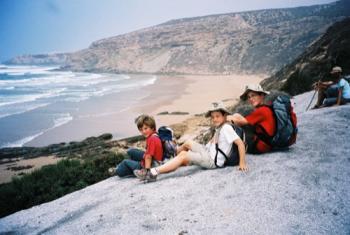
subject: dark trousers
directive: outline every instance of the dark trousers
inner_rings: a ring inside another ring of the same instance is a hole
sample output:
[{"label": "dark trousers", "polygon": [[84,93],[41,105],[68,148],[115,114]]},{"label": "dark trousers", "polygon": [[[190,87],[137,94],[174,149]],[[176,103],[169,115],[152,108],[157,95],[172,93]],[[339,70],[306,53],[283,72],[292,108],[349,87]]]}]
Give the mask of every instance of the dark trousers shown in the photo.
[{"label": "dark trousers", "polygon": [[[336,104],[337,103],[339,90],[337,86],[335,85],[331,85],[325,92],[326,98],[323,103],[323,105],[327,106],[331,106]],[[348,99],[341,97],[340,105],[341,104],[349,103],[350,101],[350,99]]]},{"label": "dark trousers", "polygon": [[133,171],[137,169],[141,169],[142,168],[141,164],[142,158],[143,160],[144,151],[137,149],[133,148],[129,148],[131,149],[128,149],[127,153],[130,158],[131,159],[126,159],[116,166],[116,173],[119,177],[134,176]]}]

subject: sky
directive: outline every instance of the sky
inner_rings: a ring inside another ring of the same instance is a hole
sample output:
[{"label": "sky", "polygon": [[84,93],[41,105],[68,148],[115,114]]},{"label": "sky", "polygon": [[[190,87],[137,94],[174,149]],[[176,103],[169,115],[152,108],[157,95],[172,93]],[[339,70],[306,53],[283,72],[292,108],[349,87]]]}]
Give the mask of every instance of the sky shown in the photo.
[{"label": "sky", "polygon": [[226,0],[0,0],[0,62],[21,54],[34,54],[60,52],[71,52],[88,47],[92,42],[100,39],[130,32],[139,29],[159,24],[172,19],[242,11],[275,8],[281,8],[322,4],[333,2],[334,0],[246,0],[242,1]]}]

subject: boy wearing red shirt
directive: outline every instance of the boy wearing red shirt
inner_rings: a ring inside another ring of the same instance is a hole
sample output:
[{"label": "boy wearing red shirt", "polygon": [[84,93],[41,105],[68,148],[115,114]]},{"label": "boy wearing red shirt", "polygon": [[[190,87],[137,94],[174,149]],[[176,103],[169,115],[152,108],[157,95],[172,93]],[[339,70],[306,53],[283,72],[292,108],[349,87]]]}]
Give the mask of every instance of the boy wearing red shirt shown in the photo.
[{"label": "boy wearing red shirt", "polygon": [[245,117],[240,114],[236,113],[232,115],[228,116],[228,120],[231,121],[240,126],[250,125],[254,127],[255,133],[254,137],[250,141],[248,138],[248,153],[265,153],[271,151],[272,147],[267,143],[263,140],[262,136],[273,136],[276,131],[276,125],[273,112],[269,107],[264,106],[264,102],[265,96],[270,93],[264,90],[260,85],[247,85],[245,92],[239,97],[243,100],[248,100],[249,102],[254,108],[253,112],[246,116]]},{"label": "boy wearing red shirt", "polygon": [[146,139],[146,151],[134,148],[130,148],[127,152],[130,158],[124,160],[114,168],[110,168],[109,171],[111,175],[115,174],[121,177],[129,176],[133,176],[133,171],[136,170],[143,169],[145,176],[151,167],[159,165],[162,160],[163,156],[163,152],[162,145],[161,141],[156,132],[156,124],[154,118],[150,116],[146,115],[142,115],[136,118],[135,122],[140,132]]}]

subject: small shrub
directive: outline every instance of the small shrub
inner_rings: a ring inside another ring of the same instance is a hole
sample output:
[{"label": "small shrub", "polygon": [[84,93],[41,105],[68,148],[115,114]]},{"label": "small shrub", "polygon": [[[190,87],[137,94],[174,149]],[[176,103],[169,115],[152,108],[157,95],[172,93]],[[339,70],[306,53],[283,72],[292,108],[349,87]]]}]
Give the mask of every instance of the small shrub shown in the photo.
[{"label": "small shrub", "polygon": [[53,165],[44,166],[40,169],[24,175],[20,178],[16,177],[9,183],[3,184],[0,185],[0,218],[20,210],[29,208],[36,205],[56,199],[74,191],[78,190],[107,178],[108,176],[108,168],[116,165],[124,159],[124,155],[120,154],[116,154],[105,150],[104,152],[92,159],[84,161],[68,159],[59,161],[57,164]]}]

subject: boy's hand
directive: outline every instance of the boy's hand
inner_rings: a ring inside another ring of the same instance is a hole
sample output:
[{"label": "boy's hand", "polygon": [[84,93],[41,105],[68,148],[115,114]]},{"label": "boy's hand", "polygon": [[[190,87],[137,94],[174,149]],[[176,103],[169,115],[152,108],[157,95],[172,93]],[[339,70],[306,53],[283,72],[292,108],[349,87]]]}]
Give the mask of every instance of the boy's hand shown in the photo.
[{"label": "boy's hand", "polygon": [[239,170],[243,172],[247,172],[248,170],[248,166],[244,163],[240,163],[239,166]]},{"label": "boy's hand", "polygon": [[312,88],[317,90],[319,87],[319,82],[316,82],[312,84]]}]

